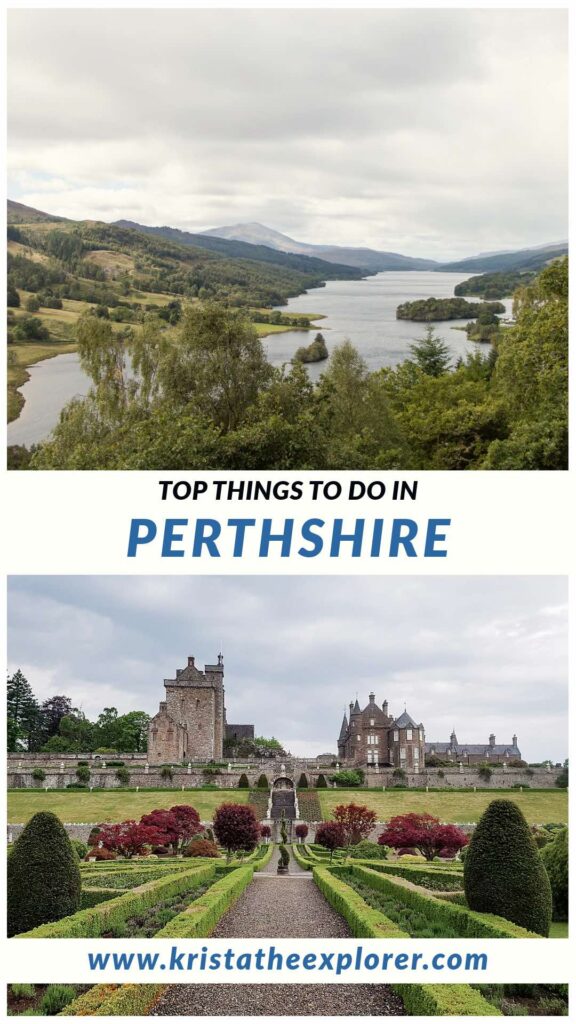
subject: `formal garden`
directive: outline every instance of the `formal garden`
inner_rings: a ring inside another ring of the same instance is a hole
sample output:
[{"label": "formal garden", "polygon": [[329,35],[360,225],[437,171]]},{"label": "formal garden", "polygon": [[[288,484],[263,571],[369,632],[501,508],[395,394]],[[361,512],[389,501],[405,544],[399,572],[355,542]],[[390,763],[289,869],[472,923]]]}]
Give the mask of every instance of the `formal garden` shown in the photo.
[{"label": "formal garden", "polygon": [[[471,832],[426,813],[404,813],[389,819],[374,842],[375,810],[355,802],[334,805],[331,818],[317,825],[312,843],[308,824],[278,821],[278,843],[249,802],[219,803],[209,826],[189,803],[151,809],[139,818],[94,826],[87,844],[70,838],[57,815],[42,810],[33,815],[8,853],[8,932],[14,938],[135,938],[252,937],[487,938],[555,938],[567,936],[568,832],[564,824],[530,825],[514,799],[493,799]],[[563,986],[411,985],[365,986],[382,991],[381,1015],[524,1015],[529,1012],[565,1015],[568,996]],[[206,990],[206,986],[110,985],[91,986],[14,986],[9,993],[9,1013],[32,1015],[144,1015],[191,1014],[190,990]],[[292,986],[323,990],[321,1013],[340,1014],[344,986]],[[250,986],[214,985],[207,988],[229,990],[215,1003],[214,1015],[234,1012],[225,1002],[235,990],[252,999]]]}]

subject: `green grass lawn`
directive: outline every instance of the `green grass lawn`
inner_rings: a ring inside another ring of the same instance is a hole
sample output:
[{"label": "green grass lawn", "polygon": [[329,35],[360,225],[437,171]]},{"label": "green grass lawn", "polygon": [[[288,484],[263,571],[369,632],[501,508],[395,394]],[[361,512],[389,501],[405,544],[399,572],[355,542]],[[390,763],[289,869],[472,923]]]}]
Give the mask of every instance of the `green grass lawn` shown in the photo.
[{"label": "green grass lawn", "polygon": [[168,808],[180,803],[188,803],[195,807],[203,821],[212,819],[214,810],[224,802],[246,803],[249,795],[247,790],[221,790],[216,791],[166,790],[150,792],[100,791],[91,793],[87,791],[49,792],[30,790],[8,793],[8,820],[12,823],[24,823],[38,811],[52,811],[64,822],[88,822],[97,823],[105,821],[115,822],[132,818],[138,820],[140,816],[155,809]]},{"label": "green grass lawn", "polygon": [[354,802],[365,805],[376,812],[378,820],[385,821],[395,815],[413,812],[418,813],[429,813],[447,822],[462,823],[477,821],[490,802],[495,799],[511,799],[520,807],[529,823],[568,822],[567,790],[555,790],[536,792],[524,791],[494,792],[484,791],[475,793],[470,791],[425,792],[395,791],[321,790],[317,791],[324,819],[330,818],[334,807],[339,804]]},{"label": "green grass lawn", "polygon": [[550,927],[549,938],[568,938],[568,922],[552,922]]}]

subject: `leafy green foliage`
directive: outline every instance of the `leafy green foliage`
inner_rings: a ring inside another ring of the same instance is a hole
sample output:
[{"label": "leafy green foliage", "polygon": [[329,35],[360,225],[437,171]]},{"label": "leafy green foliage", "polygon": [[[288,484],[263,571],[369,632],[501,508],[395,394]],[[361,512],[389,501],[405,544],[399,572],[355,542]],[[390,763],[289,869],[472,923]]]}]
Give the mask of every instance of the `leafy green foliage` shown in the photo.
[{"label": "leafy green foliage", "polygon": [[94,381],[88,397],[69,402],[51,438],[30,456],[30,469],[264,470],[351,469],[561,469],[567,465],[567,262],[552,263],[516,298],[516,323],[511,327],[498,325],[487,303],[470,333],[490,342],[485,353],[473,352],[452,367],[445,346],[430,333],[412,347],[411,357],[395,367],[371,372],[349,341],[335,347],[318,383],[312,384],[302,363],[275,369],[268,363],[249,314],[209,298],[183,308],[181,319],[171,328],[154,313],[139,326],[114,332],[111,321],[86,315],[77,326],[81,364]]},{"label": "leafy green foliage", "polygon": [[510,271],[497,271],[476,275],[456,285],[454,291],[455,296],[479,296],[488,300],[500,299],[513,295],[518,288],[530,283],[536,275],[536,270],[522,271],[512,270]]},{"label": "leafy green foliage", "polygon": [[485,311],[493,313],[505,313],[505,307],[500,302],[480,303],[471,303],[460,297],[439,299],[435,298],[421,299],[404,303],[398,306],[396,312],[397,319],[403,319],[417,321],[442,321],[472,317],[476,317]]},{"label": "leafy green foliage", "polygon": [[554,838],[541,849],[541,857],[551,884],[554,916],[555,920],[568,920],[568,828],[562,828],[554,833]]},{"label": "leafy green foliage", "polygon": [[56,921],[76,911],[80,905],[81,882],[77,856],[62,824],[52,812],[40,812],[30,819],[15,844],[8,861],[8,934],[14,935],[48,922]]},{"label": "leafy green foliage", "polygon": [[552,910],[552,897],[550,883],[536,845],[522,812],[514,802],[509,800],[495,800],[488,807],[473,832],[464,864],[464,889],[469,906],[475,910],[499,915],[541,935],[548,936]]}]

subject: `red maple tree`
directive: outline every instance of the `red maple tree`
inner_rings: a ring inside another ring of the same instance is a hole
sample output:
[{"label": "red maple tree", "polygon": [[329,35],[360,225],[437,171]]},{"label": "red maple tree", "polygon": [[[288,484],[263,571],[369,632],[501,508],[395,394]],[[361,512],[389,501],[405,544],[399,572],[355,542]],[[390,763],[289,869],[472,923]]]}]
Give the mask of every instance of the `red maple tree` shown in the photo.
[{"label": "red maple tree", "polygon": [[242,851],[249,852],[255,849],[260,837],[260,827],[251,806],[245,804],[224,803],[216,810],[213,821],[214,832],[221,846],[226,849],[229,859],[233,851]]},{"label": "red maple tree", "polygon": [[469,843],[468,836],[455,825],[441,823],[439,819],[427,814],[410,813],[392,818],[378,839],[378,843],[398,850],[404,848],[411,847],[417,849],[429,862],[442,851],[451,851],[452,856]]},{"label": "red maple tree", "polygon": [[315,838],[315,842],[331,852],[330,861],[332,861],[333,854],[336,849],[343,847],[344,843],[344,835],[342,827],[338,821],[327,821],[319,825],[316,830]]},{"label": "red maple tree", "polygon": [[295,829],[295,833],[298,838],[301,842],[305,839],[308,834],[308,826],[304,823],[297,825]]},{"label": "red maple tree", "polygon": [[191,805],[176,805],[168,809],[156,809],[140,818],[141,825],[157,828],[162,834],[161,844],[172,846],[174,854],[186,847],[193,837],[202,831],[199,814]]},{"label": "red maple tree", "polygon": [[334,808],[333,815],[334,820],[341,826],[344,839],[343,846],[349,847],[357,844],[368,837],[376,822],[376,813],[364,805],[358,805],[354,803],[346,805],[339,805]]},{"label": "red maple tree", "polygon": [[143,853],[151,846],[163,842],[164,837],[162,832],[153,826],[144,825],[133,820],[127,820],[120,823],[102,825],[97,839],[105,849],[112,851],[128,859]]}]

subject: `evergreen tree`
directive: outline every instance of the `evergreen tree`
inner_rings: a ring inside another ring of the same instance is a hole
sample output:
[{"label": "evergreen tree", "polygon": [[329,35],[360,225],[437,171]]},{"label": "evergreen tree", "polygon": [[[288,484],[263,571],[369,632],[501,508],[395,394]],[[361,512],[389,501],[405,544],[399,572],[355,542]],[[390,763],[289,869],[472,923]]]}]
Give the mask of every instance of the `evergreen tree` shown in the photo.
[{"label": "evergreen tree", "polygon": [[20,747],[30,750],[36,749],[39,736],[40,718],[40,709],[31,687],[19,668],[7,681],[7,725],[8,751],[15,751]]},{"label": "evergreen tree", "polygon": [[408,346],[415,364],[428,376],[439,377],[448,372],[451,361],[451,354],[448,347],[436,334],[434,327],[430,324],[426,327],[423,339]]},{"label": "evergreen tree", "polygon": [[552,911],[552,896],[550,882],[529,827],[519,807],[512,800],[494,800],[487,808],[472,834],[464,863],[464,890],[469,907],[473,910],[498,915],[540,935],[548,936]]},{"label": "evergreen tree", "polygon": [[12,936],[29,930],[47,922],[56,921],[79,910],[81,898],[81,880],[77,857],[64,827],[58,818],[52,812],[40,812],[32,817],[16,842],[8,860],[8,934]]}]

